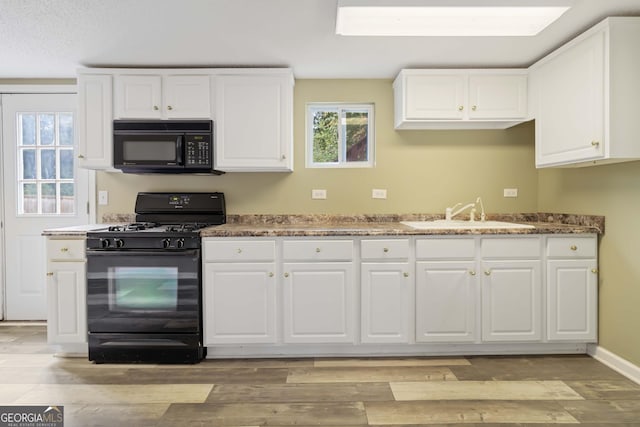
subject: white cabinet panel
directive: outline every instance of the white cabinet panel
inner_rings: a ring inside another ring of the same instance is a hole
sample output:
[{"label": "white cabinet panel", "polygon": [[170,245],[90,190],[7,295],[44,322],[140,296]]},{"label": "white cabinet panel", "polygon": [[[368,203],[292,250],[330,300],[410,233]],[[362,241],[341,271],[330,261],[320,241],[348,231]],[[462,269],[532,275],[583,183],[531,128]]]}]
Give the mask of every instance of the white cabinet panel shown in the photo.
[{"label": "white cabinet panel", "polygon": [[453,69],[430,70],[428,69],[402,70],[393,83],[394,91],[395,129],[487,129],[496,128],[501,129],[513,126],[527,119],[527,71],[520,69],[503,69],[499,70],[481,69]]},{"label": "white cabinet panel", "polygon": [[284,341],[288,343],[353,343],[355,335],[354,330],[355,304],[353,263],[316,263],[287,263],[283,264],[284,276]]},{"label": "white cabinet panel", "polygon": [[608,18],[539,61],[530,68],[535,101],[533,105],[536,122],[536,167],[547,167],[571,165],[579,166],[636,160],[640,157],[640,147],[633,135],[640,133],[640,123],[637,119],[640,109],[634,98],[628,94],[640,92],[640,83],[637,78],[640,67],[640,52],[632,41],[640,38],[640,17],[614,17]]},{"label": "white cabinet panel", "polygon": [[487,342],[498,341],[538,341],[542,339],[541,326],[541,269],[539,260],[507,260],[503,261],[482,261],[482,339]]},{"label": "white cabinet panel", "polygon": [[237,76],[227,75],[216,77],[216,148],[215,165],[216,169],[224,171],[291,171],[293,166],[292,106],[293,102],[293,81],[290,72],[282,75],[241,75]]},{"label": "white cabinet panel", "polygon": [[405,263],[362,263],[361,270],[361,342],[366,343],[408,343],[409,339],[410,322],[413,318],[411,307],[413,290],[409,264]]},{"label": "white cabinet panel", "polygon": [[211,77],[208,75],[166,75],[163,80],[163,105],[165,110],[164,114],[169,118],[179,119],[202,118],[206,119],[211,118],[211,106],[212,102],[210,89],[211,83]]},{"label": "white cabinet panel", "polygon": [[595,259],[549,260],[547,266],[547,286],[548,340],[553,341],[566,341],[595,342],[597,338],[597,263]]},{"label": "white cabinet panel", "polygon": [[49,344],[82,343],[87,343],[86,294],[86,268],[84,262],[55,262],[49,263],[47,296],[48,302],[47,334]]},{"label": "white cabinet panel", "polygon": [[158,119],[162,118],[163,113],[161,87],[162,89],[162,77],[159,75],[151,75],[136,74],[132,75],[117,75],[115,79],[115,114],[116,118],[124,118],[141,119],[145,118]]},{"label": "white cabinet panel", "polygon": [[112,82],[112,76],[99,74],[78,74],[78,121],[77,125],[78,135],[78,164],[81,168],[103,170],[113,168],[113,150],[112,143],[113,139],[112,124],[113,119]]},{"label": "white cabinet panel", "polygon": [[475,261],[439,261],[427,262],[421,261],[416,263],[416,342],[471,342],[476,340],[476,307],[479,300],[479,288],[476,274]]},{"label": "white cabinet panel", "polygon": [[205,281],[203,285],[204,289],[204,339],[205,345],[254,343],[275,343],[277,338],[276,329],[276,309],[277,305],[275,272],[276,268],[274,263],[206,263],[204,269]]}]

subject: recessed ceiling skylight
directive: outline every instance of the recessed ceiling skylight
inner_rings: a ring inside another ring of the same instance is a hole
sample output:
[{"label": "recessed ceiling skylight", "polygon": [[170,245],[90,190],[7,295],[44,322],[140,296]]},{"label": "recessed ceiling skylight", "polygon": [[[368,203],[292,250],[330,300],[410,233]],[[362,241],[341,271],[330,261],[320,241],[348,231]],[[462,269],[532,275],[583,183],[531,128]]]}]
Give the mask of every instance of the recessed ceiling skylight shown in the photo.
[{"label": "recessed ceiling skylight", "polygon": [[419,6],[415,1],[404,6],[402,0],[382,5],[378,2],[371,5],[363,5],[363,1],[358,2],[339,0],[336,25],[336,34],[350,36],[532,36],[537,34],[567,11],[570,7],[562,6],[510,6],[506,5],[496,6]]}]

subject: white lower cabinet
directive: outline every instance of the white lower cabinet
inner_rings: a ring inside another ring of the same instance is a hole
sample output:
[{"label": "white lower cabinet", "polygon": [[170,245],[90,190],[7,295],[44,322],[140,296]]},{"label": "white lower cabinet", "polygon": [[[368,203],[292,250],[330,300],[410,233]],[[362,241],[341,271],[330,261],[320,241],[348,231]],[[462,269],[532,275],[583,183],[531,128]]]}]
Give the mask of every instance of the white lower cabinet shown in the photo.
[{"label": "white lower cabinet", "polygon": [[473,342],[476,338],[476,314],[478,282],[475,267],[475,261],[417,261],[416,266],[416,342]]},{"label": "white lower cabinet", "polygon": [[[312,354],[336,354],[371,351],[375,354],[398,351],[418,352],[449,345],[459,349],[492,348],[521,350],[527,346],[565,346],[597,341],[597,235],[480,235],[444,236],[394,237],[239,238],[207,238],[203,239],[204,279],[204,341],[207,346],[229,345],[243,355]],[[71,262],[58,262],[60,270],[69,271]],[[71,272],[61,276],[69,283],[74,282]]]},{"label": "white lower cabinet", "polygon": [[577,237],[547,237],[547,328],[549,341],[564,341],[597,342],[597,281],[598,277],[597,262],[597,236]]},{"label": "white lower cabinet", "polygon": [[47,332],[49,344],[87,344],[86,287],[86,273],[85,242],[84,238],[74,239],[59,239],[50,237],[47,241],[47,295],[48,305]]},{"label": "white lower cabinet", "polygon": [[488,342],[521,341],[528,342],[542,340],[542,314],[541,239],[537,237],[502,237],[498,238],[486,237],[481,239],[480,249],[482,278],[481,302],[482,318],[482,340]]},{"label": "white lower cabinet", "polygon": [[275,263],[238,263],[234,264],[216,263],[206,263],[205,268],[205,306],[207,307],[205,319],[205,334],[204,339],[205,345],[227,343],[231,344],[252,343],[276,343],[276,294]]},{"label": "white lower cabinet", "polygon": [[541,282],[541,268],[539,260],[509,260],[499,261],[483,261],[482,294],[482,340],[487,342],[502,341],[538,341],[542,339]]},{"label": "white lower cabinet", "polygon": [[283,305],[284,321],[284,342],[289,343],[353,343],[355,335],[354,330],[355,303],[354,292],[354,271],[352,262],[311,262],[307,263],[283,263],[284,279],[283,283],[284,301]]},{"label": "white lower cabinet", "polygon": [[479,298],[476,271],[476,240],[471,237],[438,237],[434,238],[418,238],[416,242],[416,342],[474,342],[477,336],[476,317],[477,302]]},{"label": "white lower cabinet", "polygon": [[229,344],[254,344],[275,343],[277,339],[277,290],[275,254],[276,244],[274,240],[212,239],[203,239],[204,277],[203,281],[204,333],[204,345]]}]

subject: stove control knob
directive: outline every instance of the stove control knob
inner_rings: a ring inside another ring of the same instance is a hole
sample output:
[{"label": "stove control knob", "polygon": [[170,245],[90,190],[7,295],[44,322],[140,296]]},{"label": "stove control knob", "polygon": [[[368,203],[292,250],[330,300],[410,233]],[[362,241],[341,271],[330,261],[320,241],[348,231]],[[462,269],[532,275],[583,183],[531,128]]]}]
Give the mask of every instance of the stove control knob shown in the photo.
[{"label": "stove control knob", "polygon": [[168,238],[166,238],[162,240],[163,249],[164,248],[170,248],[171,244],[171,240]]},{"label": "stove control knob", "polygon": [[106,248],[110,247],[110,241],[108,239],[102,238],[100,240],[100,244],[101,248]]},{"label": "stove control knob", "polygon": [[181,249],[182,248],[183,248],[185,244],[185,240],[183,239],[179,239],[177,242],[177,248]]},{"label": "stove control knob", "polygon": [[118,248],[122,248],[124,245],[124,241],[122,239],[116,238],[114,240],[115,247]]}]

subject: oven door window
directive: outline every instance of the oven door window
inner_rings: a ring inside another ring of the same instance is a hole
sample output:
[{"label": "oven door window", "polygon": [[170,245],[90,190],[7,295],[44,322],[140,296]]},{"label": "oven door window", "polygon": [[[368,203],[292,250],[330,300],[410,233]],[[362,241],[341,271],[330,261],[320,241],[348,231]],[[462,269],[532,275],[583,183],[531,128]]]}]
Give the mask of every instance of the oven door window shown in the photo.
[{"label": "oven door window", "polygon": [[111,267],[109,274],[110,300],[110,311],[176,311],[178,304],[178,267]]}]

